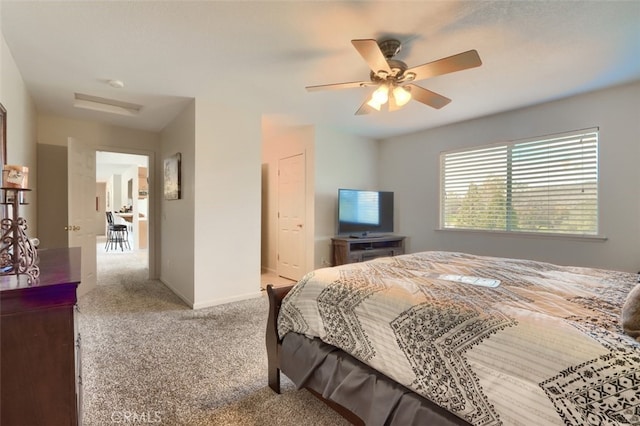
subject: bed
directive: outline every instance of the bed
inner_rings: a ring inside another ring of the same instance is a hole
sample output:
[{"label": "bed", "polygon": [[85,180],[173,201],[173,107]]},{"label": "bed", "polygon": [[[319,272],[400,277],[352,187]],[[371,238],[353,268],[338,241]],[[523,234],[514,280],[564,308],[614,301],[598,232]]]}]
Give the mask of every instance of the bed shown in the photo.
[{"label": "bed", "polygon": [[540,425],[609,425],[640,424],[640,342],[621,323],[621,311],[628,306],[631,293],[640,293],[635,274],[587,268],[561,266],[535,261],[491,257],[451,252],[424,252],[314,270],[292,287],[278,288],[268,287],[270,306],[266,339],[269,362],[268,380],[271,388],[279,393],[281,371],[299,388],[307,388],[355,424]]}]

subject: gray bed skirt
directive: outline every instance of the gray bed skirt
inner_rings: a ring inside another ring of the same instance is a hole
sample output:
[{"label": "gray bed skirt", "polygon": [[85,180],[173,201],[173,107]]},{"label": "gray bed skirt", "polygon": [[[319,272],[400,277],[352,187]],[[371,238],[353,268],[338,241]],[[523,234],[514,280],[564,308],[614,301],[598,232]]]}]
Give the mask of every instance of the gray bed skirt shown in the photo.
[{"label": "gray bed skirt", "polygon": [[371,368],[342,351],[317,339],[312,339],[296,333],[289,333],[283,337],[280,355],[281,371],[299,388],[309,388],[327,399],[335,402],[349,410],[363,420],[366,425],[435,425],[452,426],[469,425],[469,423],[456,416]]}]

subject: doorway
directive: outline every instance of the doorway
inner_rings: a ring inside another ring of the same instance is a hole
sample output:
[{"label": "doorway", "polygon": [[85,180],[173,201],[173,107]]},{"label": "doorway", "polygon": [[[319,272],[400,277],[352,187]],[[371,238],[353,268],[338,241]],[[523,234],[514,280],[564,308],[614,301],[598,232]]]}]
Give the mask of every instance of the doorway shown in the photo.
[{"label": "doorway", "polygon": [[[149,278],[149,223],[150,201],[149,174],[149,156],[118,152],[96,151],[96,230],[96,252],[98,285],[121,281],[129,277],[143,280]],[[127,244],[108,244],[108,233],[107,212],[111,212],[115,224],[126,225]]]}]

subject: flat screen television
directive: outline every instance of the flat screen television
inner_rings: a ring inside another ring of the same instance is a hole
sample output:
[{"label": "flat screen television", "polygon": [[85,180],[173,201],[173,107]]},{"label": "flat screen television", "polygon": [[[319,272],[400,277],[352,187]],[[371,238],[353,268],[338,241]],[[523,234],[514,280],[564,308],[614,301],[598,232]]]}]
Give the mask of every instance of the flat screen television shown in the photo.
[{"label": "flat screen television", "polygon": [[356,237],[370,237],[381,236],[394,232],[394,193],[387,191],[378,191],[347,189],[339,189],[338,194],[338,235]]}]

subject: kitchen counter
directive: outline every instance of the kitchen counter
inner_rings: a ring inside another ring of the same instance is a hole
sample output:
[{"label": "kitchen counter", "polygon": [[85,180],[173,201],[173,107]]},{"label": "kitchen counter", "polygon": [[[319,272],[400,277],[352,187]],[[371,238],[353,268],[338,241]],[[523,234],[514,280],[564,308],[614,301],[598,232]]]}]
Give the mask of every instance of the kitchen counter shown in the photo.
[{"label": "kitchen counter", "polygon": [[[142,249],[148,248],[147,247],[148,229],[147,218],[146,216],[139,214],[138,221],[138,229],[137,227],[138,238],[136,247]],[[130,212],[125,213],[121,212],[113,212],[114,216],[121,218],[129,224],[133,225],[133,221],[134,213]],[[133,232],[132,226],[129,227],[130,232]]]},{"label": "kitchen counter", "polygon": [[119,217],[123,219],[128,222],[132,222],[133,220],[133,213],[125,213],[115,212],[114,215]]}]

